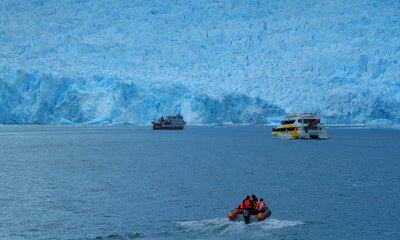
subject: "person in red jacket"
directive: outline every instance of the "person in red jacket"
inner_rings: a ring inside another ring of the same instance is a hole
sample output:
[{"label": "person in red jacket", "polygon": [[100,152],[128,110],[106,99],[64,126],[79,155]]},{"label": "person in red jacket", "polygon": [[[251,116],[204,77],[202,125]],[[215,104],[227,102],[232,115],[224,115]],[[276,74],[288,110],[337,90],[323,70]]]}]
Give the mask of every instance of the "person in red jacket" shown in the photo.
[{"label": "person in red jacket", "polygon": [[258,209],[257,207],[258,205],[258,199],[253,193],[252,197],[253,207],[251,214],[256,214]]},{"label": "person in red jacket", "polygon": [[243,206],[245,210],[251,210],[253,207],[253,203],[251,199],[250,200],[250,196],[247,196],[243,201]]},{"label": "person in red jacket", "polygon": [[248,210],[250,211],[254,206],[254,205],[251,199],[250,200],[250,196],[247,196],[241,203],[238,208],[242,213],[244,210]]},{"label": "person in red jacket", "polygon": [[241,203],[237,208],[239,211],[239,213],[243,213],[244,209],[244,206],[242,201]]},{"label": "person in red jacket", "polygon": [[258,204],[256,208],[256,213],[263,212],[264,212],[268,209],[266,204],[264,200],[262,199],[264,198],[260,198],[260,202]]},{"label": "person in red jacket", "polygon": [[243,203],[243,216],[245,220],[246,225],[248,222],[249,224],[250,216],[251,212],[252,214],[253,207],[253,203],[251,199],[250,200],[250,196],[248,196],[243,200],[242,205]]}]

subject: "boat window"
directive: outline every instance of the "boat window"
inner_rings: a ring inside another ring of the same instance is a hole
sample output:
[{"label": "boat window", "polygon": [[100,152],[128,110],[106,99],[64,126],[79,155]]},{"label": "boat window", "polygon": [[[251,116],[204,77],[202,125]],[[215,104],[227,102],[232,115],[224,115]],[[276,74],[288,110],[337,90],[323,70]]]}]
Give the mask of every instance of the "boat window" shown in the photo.
[{"label": "boat window", "polygon": [[303,119],[299,119],[298,122],[301,123],[303,122]]},{"label": "boat window", "polygon": [[284,120],[280,123],[283,125],[290,124],[292,124],[296,121],[294,120]]},{"label": "boat window", "polygon": [[295,131],[295,130],[294,126],[293,128],[273,128],[273,131],[285,132],[288,131]]},{"label": "boat window", "polygon": [[307,124],[308,124],[316,120],[317,119],[304,119],[304,123]]}]

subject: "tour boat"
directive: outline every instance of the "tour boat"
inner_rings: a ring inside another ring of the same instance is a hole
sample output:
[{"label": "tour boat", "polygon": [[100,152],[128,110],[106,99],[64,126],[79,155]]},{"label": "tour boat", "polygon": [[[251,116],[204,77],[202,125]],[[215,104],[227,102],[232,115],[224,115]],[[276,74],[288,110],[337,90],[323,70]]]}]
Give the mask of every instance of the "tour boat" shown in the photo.
[{"label": "tour boat", "polygon": [[247,210],[245,210],[242,214],[239,209],[236,209],[232,211],[228,214],[228,219],[232,221],[244,221],[247,225],[247,223],[251,223],[261,221],[263,221],[271,215],[271,213],[270,209],[266,208],[268,209],[264,212],[261,212],[257,214],[249,214]]},{"label": "tour boat", "polygon": [[150,122],[153,124],[153,130],[182,130],[184,127],[186,123],[186,121],[184,121],[182,115],[180,114],[176,114],[174,115],[168,116],[165,118],[162,116],[158,121],[154,121]]},{"label": "tour boat", "polygon": [[327,135],[326,131],[321,128],[320,123],[320,119],[317,118],[316,114],[310,113],[304,114],[295,114],[287,115],[276,128],[273,128],[272,133],[276,138],[281,139],[326,139]]}]

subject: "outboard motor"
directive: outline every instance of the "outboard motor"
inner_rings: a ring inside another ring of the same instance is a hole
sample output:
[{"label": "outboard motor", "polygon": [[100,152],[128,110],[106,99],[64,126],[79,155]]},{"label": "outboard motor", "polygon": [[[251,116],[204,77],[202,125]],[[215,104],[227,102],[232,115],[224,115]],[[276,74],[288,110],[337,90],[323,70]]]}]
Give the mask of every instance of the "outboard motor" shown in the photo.
[{"label": "outboard motor", "polygon": [[245,223],[248,224],[250,219],[250,211],[246,209],[243,211],[243,216],[245,220]]}]

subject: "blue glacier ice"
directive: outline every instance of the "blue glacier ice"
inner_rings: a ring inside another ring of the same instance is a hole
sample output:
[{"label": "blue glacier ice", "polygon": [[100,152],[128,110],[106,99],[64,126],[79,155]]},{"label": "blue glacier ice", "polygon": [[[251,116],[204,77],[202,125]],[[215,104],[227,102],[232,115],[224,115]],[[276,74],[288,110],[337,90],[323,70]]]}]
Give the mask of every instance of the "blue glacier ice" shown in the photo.
[{"label": "blue glacier ice", "polygon": [[400,124],[400,0],[334,0],[269,0],[249,1],[235,0],[217,1],[177,0],[173,1],[77,0],[2,0],[0,4],[0,124],[148,124],[162,114],[180,112],[191,125],[231,123],[236,124],[271,124],[287,113],[315,112],[325,124],[369,124],[382,123],[386,125]]}]

